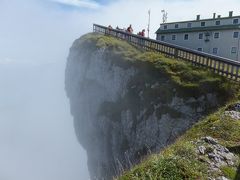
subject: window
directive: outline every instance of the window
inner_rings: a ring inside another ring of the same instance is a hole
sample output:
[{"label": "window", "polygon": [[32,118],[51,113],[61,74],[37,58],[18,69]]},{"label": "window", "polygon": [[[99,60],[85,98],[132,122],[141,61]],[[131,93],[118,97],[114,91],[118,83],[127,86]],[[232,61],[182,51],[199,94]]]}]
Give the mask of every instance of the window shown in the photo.
[{"label": "window", "polygon": [[201,22],[201,26],[204,27],[206,23],[205,22]]},{"label": "window", "polygon": [[188,40],[189,39],[189,35],[187,34],[184,35],[184,40]]},{"label": "window", "polygon": [[176,40],[176,35],[172,35],[172,40]]},{"label": "window", "polygon": [[203,33],[199,33],[199,39],[203,39]]},{"label": "window", "polygon": [[187,27],[190,28],[192,27],[192,23],[187,23]]},{"label": "window", "polygon": [[237,53],[237,47],[232,47],[231,52],[233,54]]},{"label": "window", "polygon": [[239,32],[234,32],[233,34],[233,38],[238,38],[239,36]]},{"label": "window", "polygon": [[167,29],[167,25],[164,25],[164,29],[166,30]]},{"label": "window", "polygon": [[175,24],[175,28],[179,28],[179,24]]},{"label": "window", "polygon": [[218,48],[213,48],[213,54],[218,54]]},{"label": "window", "polygon": [[239,19],[233,19],[233,24],[238,24],[239,23]]},{"label": "window", "polygon": [[215,33],[214,34],[214,38],[217,39],[219,38],[220,34],[221,33],[217,32]]},{"label": "window", "polygon": [[220,21],[219,20],[215,22],[215,25],[220,25]]},{"label": "window", "polygon": [[202,52],[203,50],[203,48],[197,48],[197,50]]},{"label": "window", "polygon": [[165,41],[165,36],[161,36],[161,41]]}]

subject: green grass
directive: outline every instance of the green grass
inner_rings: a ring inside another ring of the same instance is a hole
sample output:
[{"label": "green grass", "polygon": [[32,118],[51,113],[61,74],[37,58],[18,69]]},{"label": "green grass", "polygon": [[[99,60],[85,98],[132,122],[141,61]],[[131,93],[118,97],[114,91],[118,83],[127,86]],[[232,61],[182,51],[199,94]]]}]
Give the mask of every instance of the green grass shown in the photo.
[{"label": "green grass", "polygon": [[226,167],[222,167],[221,169],[225,176],[230,179],[235,179],[236,176],[237,178],[237,168],[233,167],[224,166]]},{"label": "green grass", "polygon": [[219,139],[220,143],[228,147],[232,147],[238,145],[240,145],[240,121],[235,121],[233,120],[229,117],[223,115],[226,108],[227,107],[224,107],[212,114],[207,117],[199,123],[195,125],[192,129],[188,131],[184,137],[187,140],[194,139],[207,135]]},{"label": "green grass", "polygon": [[[152,109],[152,103],[159,103],[156,99],[160,91],[163,95],[164,99],[158,100],[165,103],[170,102],[173,95],[171,89],[164,88],[161,85],[154,91],[144,85],[147,83],[151,84],[155,82],[159,82],[163,84],[167,77],[170,81],[171,87],[175,87],[179,97],[198,97],[203,94],[212,93],[217,93],[219,99],[222,99],[222,103],[219,104],[220,108],[224,104],[236,101],[239,97],[239,84],[230,81],[224,77],[218,75],[207,69],[194,66],[184,61],[167,58],[161,54],[154,52],[146,52],[139,48],[129,44],[127,42],[110,37],[92,33],[84,36],[79,40],[74,43],[73,48],[79,43],[83,46],[89,48],[89,53],[92,53],[92,50],[105,50],[106,59],[113,63],[124,68],[129,68],[129,65],[136,67],[140,72],[128,83],[128,93],[120,100],[115,103],[111,102],[105,102],[98,113],[106,115],[111,119],[118,120],[120,116],[120,112],[125,108],[130,109],[133,114],[138,114],[140,108],[135,105],[145,106],[150,112]],[[164,179],[168,180],[193,179],[207,179],[207,164],[198,160],[195,152],[195,148],[191,141],[195,141],[204,136],[211,136],[218,139],[221,144],[235,151],[239,155],[240,137],[240,121],[234,121],[227,117],[223,117],[223,113],[226,107],[222,107],[214,113],[210,114],[195,125],[173,144],[158,154],[152,155],[139,164],[123,174],[118,180],[157,180]],[[239,177],[239,168],[235,167],[230,168],[226,167],[221,170],[225,175],[233,180],[236,175]],[[143,100],[139,100],[137,95],[143,88],[144,90],[142,94]],[[122,148],[127,149],[130,145],[126,141]],[[164,108],[163,112],[173,112],[170,108]],[[130,88],[137,83],[140,88]],[[178,116],[178,112],[171,113]],[[161,111],[158,115],[161,116]]]},{"label": "green grass", "polygon": [[179,142],[171,146],[171,148],[165,149],[162,153],[157,155],[153,155],[148,159],[144,161],[139,165],[138,165],[128,172],[126,172],[123,176],[118,179],[120,180],[159,180],[157,179],[175,180],[190,179],[205,178],[208,176],[203,172],[207,171],[207,170],[203,163],[197,160],[197,158],[194,147],[191,143],[183,142]]},{"label": "green grass", "polygon": [[[121,180],[136,179],[143,180],[180,179],[207,179],[207,175],[214,177],[220,174],[208,174],[207,170],[208,164],[198,160],[195,151],[196,147],[191,142],[196,141],[202,137],[207,136],[211,136],[218,139],[219,143],[229,148],[233,152],[240,156],[240,121],[236,121],[231,119],[227,117],[223,117],[223,113],[227,106],[220,109],[216,112],[208,116],[194,126],[181,137],[172,145],[168,147],[159,154],[152,155],[138,165],[133,168],[129,171],[125,172],[122,176],[117,179]],[[224,167],[221,169],[225,176],[233,180],[237,179],[237,177],[240,177],[239,171],[240,163],[238,167]]]},{"label": "green grass", "polygon": [[[87,46],[91,49],[100,50],[104,50],[105,60],[106,60],[122,68],[134,67],[140,71],[130,81],[127,88],[128,92],[123,98],[114,103],[112,102],[105,102],[100,110],[99,115],[105,115],[115,121],[119,120],[119,115],[122,110],[130,109],[136,117],[142,107],[150,111],[146,114],[151,114],[153,108],[153,104],[157,105],[157,104],[162,103],[166,104],[172,101],[172,97],[175,95],[172,89],[176,89],[177,95],[179,97],[187,98],[192,97],[199,97],[202,95],[210,93],[217,93],[220,100],[220,105],[224,103],[227,100],[235,97],[236,92],[237,92],[240,86],[235,83],[231,82],[227,79],[216,74],[209,70],[194,66],[191,64],[184,61],[167,58],[161,54],[155,52],[145,51],[122,40],[107,36],[92,33],[84,36],[79,40],[83,46]],[[166,107],[158,112],[158,117],[163,113],[168,113],[178,116],[182,116],[179,113]],[[161,85],[153,89],[149,87],[145,87],[145,84],[153,84],[157,82]],[[140,101],[138,94],[143,91],[142,98]],[[130,88],[138,83],[138,88],[132,89]],[[171,81],[168,85],[164,85],[166,81]],[[140,107],[135,107],[137,103]],[[156,97],[162,98],[157,100]]]},{"label": "green grass", "polygon": [[[129,64],[136,66],[143,63],[145,67],[150,67],[150,71],[153,71],[153,68],[162,73],[157,76],[163,75],[167,76],[177,85],[181,88],[185,88],[183,93],[188,94],[190,93],[194,95],[195,94],[217,91],[221,93],[221,96],[233,97],[238,88],[238,84],[231,82],[230,84],[228,79],[220,76],[211,71],[201,67],[194,66],[190,63],[180,60],[170,59],[159,53],[147,51],[147,52],[122,40],[117,39],[109,36],[105,36],[94,33],[90,33],[81,37],[79,40],[75,41],[76,45],[86,46],[90,54],[94,48],[96,50],[100,49],[104,49],[109,60],[118,65],[122,67],[129,67]],[[75,46],[73,44],[73,49]]]}]

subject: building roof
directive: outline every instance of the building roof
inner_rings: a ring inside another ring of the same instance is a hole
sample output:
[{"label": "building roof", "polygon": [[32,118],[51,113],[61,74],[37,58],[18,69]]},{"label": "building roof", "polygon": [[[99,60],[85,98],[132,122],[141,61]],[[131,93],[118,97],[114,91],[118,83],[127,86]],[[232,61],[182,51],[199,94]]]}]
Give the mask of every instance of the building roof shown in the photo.
[{"label": "building roof", "polygon": [[156,34],[161,34],[178,33],[193,32],[206,31],[210,31],[219,30],[217,31],[226,30],[231,30],[240,29],[240,25],[238,24],[234,25],[227,25],[213,26],[197,27],[187,28],[171,29],[164,30],[159,28],[156,32]]},{"label": "building roof", "polygon": [[177,24],[180,23],[190,23],[194,22],[209,21],[216,20],[231,19],[240,18],[240,16],[234,16],[230,17],[228,16],[226,17],[222,17],[218,18],[220,17],[213,18],[203,19],[198,20],[194,19],[196,20],[181,21],[175,22],[165,23],[159,24],[162,25]]}]

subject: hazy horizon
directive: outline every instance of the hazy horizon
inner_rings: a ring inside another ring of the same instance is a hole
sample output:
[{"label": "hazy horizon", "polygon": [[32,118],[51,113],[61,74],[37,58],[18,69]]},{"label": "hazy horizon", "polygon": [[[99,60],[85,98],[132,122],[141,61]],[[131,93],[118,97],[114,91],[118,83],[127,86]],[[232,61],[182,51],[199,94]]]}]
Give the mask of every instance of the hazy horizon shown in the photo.
[{"label": "hazy horizon", "polygon": [[0,154],[0,180],[49,180],[53,179],[64,180],[69,179],[73,180],[84,179],[88,177],[87,166],[86,153],[81,147],[76,138],[73,126],[72,118],[69,111],[69,105],[68,100],[65,95],[63,78],[64,68],[62,64],[54,63],[50,65],[29,66],[29,67],[18,66],[12,67],[4,65],[0,67],[0,81],[2,86],[0,96],[0,110],[1,114],[0,127],[0,141],[1,145]]},{"label": "hazy horizon", "polygon": [[148,1],[124,0],[101,0],[97,1],[91,0],[1,0],[0,5],[0,100],[0,180],[7,180],[84,180],[88,178],[86,153],[76,139],[68,100],[64,90],[64,71],[69,49],[75,39],[86,33],[91,32],[93,23],[123,27],[132,24],[135,33],[147,27],[148,15],[148,10],[151,9],[151,38],[155,38],[155,32],[161,22],[161,10],[165,9],[168,13],[168,22],[192,19],[198,14],[203,18],[210,18],[214,12],[223,16],[227,16],[229,11],[233,10],[235,16],[240,14],[239,8],[240,2],[236,0],[212,0],[210,4],[217,4],[217,6],[209,6],[209,0],[152,0]]}]

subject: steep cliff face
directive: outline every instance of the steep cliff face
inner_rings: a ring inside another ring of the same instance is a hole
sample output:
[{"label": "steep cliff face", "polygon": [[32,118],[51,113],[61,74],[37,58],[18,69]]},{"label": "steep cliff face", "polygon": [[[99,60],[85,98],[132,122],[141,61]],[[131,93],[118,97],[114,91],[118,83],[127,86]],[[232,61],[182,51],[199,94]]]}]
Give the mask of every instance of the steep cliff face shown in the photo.
[{"label": "steep cliff face", "polygon": [[204,116],[226,101],[234,90],[225,80],[209,72],[176,60],[166,58],[161,55],[153,53],[147,53],[122,41],[94,34],[88,34],[75,41],[71,48],[67,63],[65,81],[67,94],[70,100],[71,112],[74,118],[74,125],[79,141],[86,150],[88,155],[88,163],[90,174],[93,179],[110,179],[114,176],[119,175],[123,170],[128,168],[137,163],[148,154],[159,151],[163,148],[172,143],[178,137]]}]

